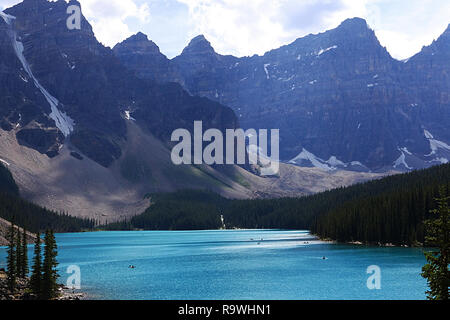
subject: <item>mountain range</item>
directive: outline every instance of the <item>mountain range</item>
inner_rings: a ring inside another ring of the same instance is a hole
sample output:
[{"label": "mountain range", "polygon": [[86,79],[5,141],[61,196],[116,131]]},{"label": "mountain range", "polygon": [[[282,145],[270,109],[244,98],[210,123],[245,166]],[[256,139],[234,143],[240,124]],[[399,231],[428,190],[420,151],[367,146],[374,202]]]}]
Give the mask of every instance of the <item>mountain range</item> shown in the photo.
[{"label": "mountain range", "polygon": [[204,36],[195,37],[178,57],[169,60],[159,51],[158,47],[140,32],[114,47],[114,52],[121,61],[140,78],[163,82],[170,81],[179,82],[190,94],[203,96],[233,108],[243,128],[280,128],[281,159],[297,165],[318,167],[327,170],[342,169],[364,171],[386,171],[392,169],[406,171],[449,162],[450,156],[450,25],[440,38],[408,60],[399,61],[391,57],[387,50],[379,42],[374,32],[362,18],[347,19],[335,29],[297,39],[292,43],[259,56],[237,58],[218,54]]},{"label": "mountain range", "polygon": [[[0,14],[0,161],[11,171],[23,197],[49,209],[110,222],[141,213],[149,206],[148,193],[190,189],[210,190],[230,198],[259,198],[304,195],[372,179],[397,171],[405,171],[447,162],[450,157],[450,132],[449,29],[435,42],[407,61],[396,61],[379,43],[374,33],[361,18],[346,20],[337,29],[299,39],[293,43],[260,56],[238,58],[217,54],[204,36],[195,37],[178,57],[169,60],[145,34],[139,33],[110,49],[96,39],[90,23],[82,16],[80,30],[69,30],[66,25],[68,5],[81,5],[76,1],[25,0]],[[202,120],[204,128],[232,129],[237,128],[280,129],[281,166],[278,176],[260,177],[256,169],[237,166],[175,165],[170,161],[171,133],[178,128],[193,130],[194,120]]]}]

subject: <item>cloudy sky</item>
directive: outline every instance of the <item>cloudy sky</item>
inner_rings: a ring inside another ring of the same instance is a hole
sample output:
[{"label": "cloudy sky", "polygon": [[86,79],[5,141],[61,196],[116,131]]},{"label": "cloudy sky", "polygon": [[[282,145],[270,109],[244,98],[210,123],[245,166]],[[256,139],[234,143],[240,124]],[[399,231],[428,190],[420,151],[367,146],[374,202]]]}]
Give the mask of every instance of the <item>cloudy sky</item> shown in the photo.
[{"label": "cloudy sky", "polygon": [[[92,25],[98,39],[105,45],[112,46],[138,31],[142,31],[158,44],[162,52],[170,58],[180,54],[191,38],[199,34],[204,34],[219,53],[240,56],[259,54],[278,47],[310,33],[318,33],[337,26],[346,18],[357,17],[365,18],[376,33],[382,44],[387,47],[392,56],[398,59],[409,58],[442,34],[450,22],[450,1],[446,0],[79,0],[82,5],[82,11]],[[22,0],[0,0],[0,9],[4,9]]]}]

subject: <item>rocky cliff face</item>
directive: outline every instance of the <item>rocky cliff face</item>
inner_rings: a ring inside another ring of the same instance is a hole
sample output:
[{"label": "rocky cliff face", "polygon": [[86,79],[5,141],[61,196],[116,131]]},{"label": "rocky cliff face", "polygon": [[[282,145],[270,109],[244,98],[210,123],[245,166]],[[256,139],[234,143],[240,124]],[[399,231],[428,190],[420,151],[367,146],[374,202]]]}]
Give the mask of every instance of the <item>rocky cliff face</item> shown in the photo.
[{"label": "rocky cliff face", "polygon": [[[169,140],[171,132],[177,128],[192,128],[194,119],[203,121],[205,128],[235,128],[238,122],[232,110],[217,103],[203,98],[192,97],[177,84],[158,84],[154,81],[141,79],[123,65],[110,49],[103,46],[97,41],[87,20],[83,16],[80,30],[69,30],[66,25],[68,4],[80,4],[76,1],[66,1],[49,2],[45,0],[26,0],[4,12],[0,25],[0,46],[1,65],[5,72],[0,73],[2,95],[0,109],[2,128],[15,131],[19,142],[51,157],[56,156],[63,144],[70,145],[78,152],[92,159],[103,166],[108,167],[123,154],[121,146],[126,140],[126,121],[134,121],[165,142]],[[157,60],[159,50],[153,44],[139,46],[141,35],[130,40],[133,50],[146,52]],[[115,52],[120,55],[120,49]]]},{"label": "rocky cliff face", "polygon": [[137,76],[159,82],[181,81],[176,68],[165,55],[160,52],[159,47],[144,34],[140,32],[129,38],[123,42],[115,46],[113,50],[115,55],[122,61],[125,66],[136,71]]},{"label": "rocky cliff face", "polygon": [[[193,39],[181,55],[170,61],[179,74],[171,80],[180,83],[192,94],[208,97],[233,108],[244,128],[279,128],[281,137],[281,159],[300,165],[319,167],[328,170],[344,168],[360,171],[375,170],[385,171],[390,169],[407,170],[443,163],[450,159],[449,134],[450,113],[449,92],[450,81],[448,77],[450,46],[448,30],[436,42],[408,61],[396,61],[380,44],[375,34],[363,19],[356,18],[344,21],[338,28],[319,34],[301,38],[288,45],[259,56],[239,58],[217,54],[203,35]],[[123,54],[119,58],[132,70],[139,70],[141,77],[147,77],[144,66],[135,64]]]}]

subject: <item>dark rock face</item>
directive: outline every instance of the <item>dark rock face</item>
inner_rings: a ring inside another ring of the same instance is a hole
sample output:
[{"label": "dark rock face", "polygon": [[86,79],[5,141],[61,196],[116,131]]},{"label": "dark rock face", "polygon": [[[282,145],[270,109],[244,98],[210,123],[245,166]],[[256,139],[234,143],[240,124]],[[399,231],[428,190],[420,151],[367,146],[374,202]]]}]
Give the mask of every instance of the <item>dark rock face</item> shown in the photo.
[{"label": "dark rock face", "polygon": [[138,33],[121,43],[116,45],[113,49],[114,53],[123,63],[127,67],[136,71],[136,75],[142,78],[152,79],[153,81],[166,82],[172,81],[176,79],[180,79],[178,75],[175,67],[166,56],[161,53],[158,46],[152,41],[148,40],[147,36],[142,33]]},{"label": "dark rock face", "polygon": [[429,124],[428,129],[442,140],[446,142],[450,142],[450,131],[449,129],[450,113],[450,24],[445,33],[429,46],[423,48],[421,52],[409,59],[404,65],[402,76],[402,80],[408,87],[416,89],[412,93],[417,105],[422,110],[420,117]]},{"label": "dark rock face", "polygon": [[[43,97],[38,91],[21,64],[12,45],[11,36],[11,29],[4,19],[0,17],[0,125],[3,130],[17,130],[19,143],[35,146],[40,152],[52,155],[58,148],[61,138],[56,132],[50,133],[52,127],[56,129],[48,115],[50,112],[50,107]],[[28,135],[31,131],[35,132],[39,137],[32,138]],[[42,135],[47,135],[46,142],[42,141]],[[49,128],[49,132],[42,128]]]},{"label": "dark rock face", "polygon": [[232,56],[223,56],[216,53],[209,42],[202,35],[193,39],[183,51],[181,55],[173,59],[173,63],[179,71],[182,81],[180,82],[187,90],[193,94],[208,97],[218,101],[216,93],[220,91],[228,91],[235,95],[239,93],[233,92],[234,88],[229,87],[228,71],[231,66],[237,63],[240,60]]},{"label": "dark rock face", "polygon": [[[168,141],[173,129],[187,127],[192,119],[204,121],[204,127],[236,128],[237,121],[232,110],[210,100],[190,97],[179,84],[163,85],[147,79],[139,78],[121,63],[110,48],[104,47],[97,41],[87,20],[82,16],[81,30],[69,30],[66,25],[67,6],[72,4],[79,5],[78,1],[66,1],[49,2],[45,0],[27,0],[4,11],[15,18],[9,26],[0,17],[0,70],[6,70],[0,73],[0,123],[3,129],[16,130],[20,142],[50,156],[55,156],[63,143],[69,141],[81,153],[108,168],[121,154],[121,144],[126,141],[126,121],[125,112],[132,115],[136,122],[164,141]],[[143,52],[160,62],[164,60],[157,47],[144,41],[146,37],[140,34],[126,43],[127,48],[133,48],[134,52]],[[12,46],[14,38],[24,45],[23,55],[35,79],[30,79]],[[73,126],[69,134],[64,133],[65,126],[57,123],[48,98],[58,101],[55,106],[63,119],[68,119],[67,124]],[[120,56],[120,48],[115,51]],[[46,91],[39,88],[35,81]],[[151,63],[146,66],[151,69]]]},{"label": "dark rock face", "polygon": [[20,144],[26,146],[30,147],[35,149],[41,153],[46,154],[50,157],[55,157],[58,153],[59,150],[58,145],[62,144],[64,140],[64,136],[55,128],[44,129],[40,128],[36,128],[32,129],[25,128],[17,132],[16,136]]},{"label": "dark rock face", "polygon": [[[290,44],[269,52],[262,56],[239,58],[217,54],[203,35],[193,39],[183,53],[171,61],[181,77],[171,79],[183,85],[191,94],[203,96],[233,108],[243,128],[280,128],[281,159],[297,164],[318,166],[330,169],[343,167],[354,170],[382,170],[393,169],[406,170],[438,164],[450,160],[450,132],[447,127],[450,122],[450,69],[450,38],[448,29],[437,41],[407,62],[394,60],[380,44],[374,33],[363,19],[356,18],[344,21],[338,28],[319,34],[298,39]],[[119,57],[131,70],[139,70],[141,77],[146,77],[144,66],[135,64],[123,53]],[[429,154],[433,143],[437,148],[436,153]],[[432,140],[425,130],[432,134]]]}]

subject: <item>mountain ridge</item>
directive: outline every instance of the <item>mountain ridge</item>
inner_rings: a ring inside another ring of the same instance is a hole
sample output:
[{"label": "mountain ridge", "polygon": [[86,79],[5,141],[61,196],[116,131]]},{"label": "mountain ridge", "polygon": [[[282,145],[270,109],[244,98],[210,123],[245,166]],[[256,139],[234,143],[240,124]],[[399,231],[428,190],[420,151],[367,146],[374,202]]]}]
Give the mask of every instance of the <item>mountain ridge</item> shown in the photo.
[{"label": "mountain ridge", "polygon": [[[436,158],[429,158],[429,142],[423,130],[433,131],[446,146],[450,141],[450,136],[445,124],[450,118],[450,107],[446,95],[449,79],[442,71],[449,67],[444,57],[440,59],[441,65],[434,71],[425,65],[413,66],[421,56],[446,57],[450,51],[446,45],[446,32],[431,45],[407,61],[398,61],[381,45],[374,32],[363,18],[352,18],[344,21],[335,29],[297,39],[289,44],[267,52],[263,55],[239,58],[217,54],[203,35],[195,37],[180,55],[165,62],[177,70],[176,76],[169,80],[180,83],[190,94],[203,96],[231,107],[238,117],[242,128],[281,128],[281,156],[284,161],[293,161],[304,149],[318,159],[335,158],[347,168],[351,167],[351,163],[360,163],[369,171],[385,171],[396,169],[407,171],[413,168],[423,168],[450,160],[449,149],[441,148]],[[144,79],[152,71],[119,57],[128,68],[139,72]],[[402,160],[401,148],[407,148],[413,157]],[[428,81],[431,76],[437,78],[432,84]],[[351,122],[353,129],[346,128],[345,124]],[[432,100],[429,95],[434,90]],[[413,76],[420,73],[421,77]]]},{"label": "mountain ridge", "polygon": [[[183,55],[169,61],[149,38],[141,33],[110,50],[98,42],[88,21],[82,16],[81,30],[68,30],[65,22],[67,3],[63,1],[27,0],[4,11],[16,18],[0,17],[0,143],[0,158],[7,162],[24,198],[54,211],[65,211],[77,216],[112,222],[137,214],[149,205],[145,195],[149,192],[169,192],[187,188],[211,190],[230,198],[262,198],[304,195],[380,177],[386,173],[349,172],[344,170],[368,171],[358,164],[357,148],[353,147],[347,159],[336,154],[327,155],[327,148],[345,149],[353,137],[352,132],[319,132],[320,127],[340,128],[343,122],[328,122],[334,101],[341,102],[338,109],[345,124],[355,122],[359,108],[372,99],[362,95],[359,105],[347,108],[348,94],[340,92],[342,88],[358,91],[362,83],[354,83],[352,79],[367,81],[367,73],[379,70],[380,77],[396,66],[382,64],[379,59],[387,59],[386,51],[377,44],[369,31],[362,33],[362,42],[377,48],[367,54],[360,42],[348,43],[344,32],[338,44],[315,35],[311,44],[274,51],[262,57],[239,58],[217,54],[204,37],[197,38]],[[242,125],[268,128],[285,126],[280,145],[294,158],[303,148],[310,159],[328,169],[307,168],[281,163],[279,175],[264,178],[236,166],[176,166],[170,161],[171,135],[174,129],[185,128],[192,132],[195,120],[202,120],[204,128],[235,129]],[[443,145],[439,134],[429,128],[424,144],[437,150],[433,157],[438,157]],[[361,57],[343,64],[343,69],[334,68],[346,54],[346,46],[359,51]],[[323,107],[327,110],[307,106],[309,99]],[[410,167],[409,153],[404,150],[404,162]],[[323,88],[332,96],[326,96],[315,87]],[[303,131],[306,135],[299,146],[298,138]],[[390,84],[395,81],[387,75],[383,80]],[[388,88],[378,93],[383,98],[384,91],[395,96]],[[363,88],[370,92],[378,88],[370,89],[365,82]],[[395,148],[395,159],[403,152]],[[376,116],[380,108],[371,106]],[[312,128],[307,126],[319,120]],[[386,127],[396,122],[394,118]],[[386,118],[378,115],[380,121]]]}]

